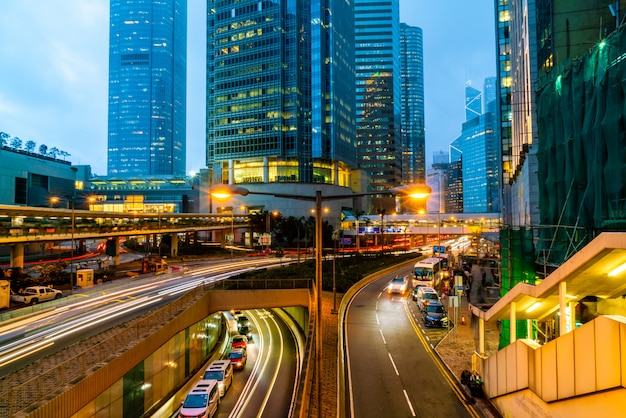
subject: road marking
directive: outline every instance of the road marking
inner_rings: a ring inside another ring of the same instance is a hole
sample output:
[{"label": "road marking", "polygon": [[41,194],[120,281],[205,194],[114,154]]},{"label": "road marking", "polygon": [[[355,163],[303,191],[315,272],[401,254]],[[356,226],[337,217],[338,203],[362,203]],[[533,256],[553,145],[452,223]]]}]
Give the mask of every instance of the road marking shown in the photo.
[{"label": "road marking", "polygon": [[380,334],[384,344],[386,345],[386,342],[382,329],[379,329]]},{"label": "road marking", "polygon": [[403,390],[404,395],[410,410],[411,410],[411,416],[415,417],[416,416],[415,411],[410,400],[406,391],[407,390]]},{"label": "road marking", "polygon": [[389,358],[392,364],[394,369],[397,376],[399,376],[399,372],[392,357],[391,353],[388,353]]}]

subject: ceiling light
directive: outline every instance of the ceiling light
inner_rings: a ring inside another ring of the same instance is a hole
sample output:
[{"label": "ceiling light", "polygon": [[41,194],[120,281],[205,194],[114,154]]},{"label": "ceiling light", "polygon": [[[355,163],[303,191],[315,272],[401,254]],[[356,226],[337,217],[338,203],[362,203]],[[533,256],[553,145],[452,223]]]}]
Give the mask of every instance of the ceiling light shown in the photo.
[{"label": "ceiling light", "polygon": [[614,269],[608,273],[609,278],[610,277],[613,277],[618,275],[624,271],[626,270],[626,263],[623,263],[623,264]]},{"label": "ceiling light", "polygon": [[536,302],[525,311],[527,313],[529,313],[533,311],[538,308],[541,304],[541,302]]}]

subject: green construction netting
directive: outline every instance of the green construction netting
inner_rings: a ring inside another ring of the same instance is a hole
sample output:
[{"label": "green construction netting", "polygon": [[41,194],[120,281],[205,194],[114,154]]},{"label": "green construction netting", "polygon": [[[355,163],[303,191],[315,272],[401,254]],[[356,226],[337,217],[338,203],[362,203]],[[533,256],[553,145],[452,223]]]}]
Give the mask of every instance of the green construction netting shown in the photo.
[{"label": "green construction netting", "polygon": [[538,234],[537,251],[549,249],[551,261],[559,265],[602,231],[626,231],[626,103],[625,99],[626,83],[626,30],[621,30],[599,44],[596,48],[561,71],[555,69],[543,79],[537,93],[538,131],[539,138],[537,148],[540,214],[541,227]]},{"label": "green construction netting", "polygon": [[[535,284],[535,252],[533,244],[533,230],[529,228],[527,229],[521,229],[503,228],[500,233],[501,255],[501,296],[505,294],[513,288],[517,283],[521,282]],[[500,336],[499,349],[506,347],[510,341],[510,320],[502,320],[500,328]],[[527,334],[528,328],[525,320],[516,321],[516,338],[530,338]]]}]

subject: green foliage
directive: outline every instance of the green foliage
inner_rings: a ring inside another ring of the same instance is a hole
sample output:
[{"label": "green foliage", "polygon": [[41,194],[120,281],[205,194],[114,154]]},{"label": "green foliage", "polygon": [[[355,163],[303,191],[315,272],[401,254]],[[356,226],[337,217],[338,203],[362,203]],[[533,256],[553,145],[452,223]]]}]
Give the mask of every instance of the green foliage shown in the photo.
[{"label": "green foliage", "polygon": [[[356,283],[367,275],[410,259],[415,258],[415,254],[398,255],[383,255],[377,254],[374,256],[355,255],[351,257],[341,258],[335,259],[335,279],[337,292],[343,293]],[[232,279],[276,280],[285,279],[302,278],[315,279],[315,260],[307,260],[304,262],[288,265],[280,268],[262,269],[245,273]],[[331,291],[333,287],[332,279],[333,275],[333,261],[332,260],[323,260],[323,272],[322,284],[323,290]]]}]

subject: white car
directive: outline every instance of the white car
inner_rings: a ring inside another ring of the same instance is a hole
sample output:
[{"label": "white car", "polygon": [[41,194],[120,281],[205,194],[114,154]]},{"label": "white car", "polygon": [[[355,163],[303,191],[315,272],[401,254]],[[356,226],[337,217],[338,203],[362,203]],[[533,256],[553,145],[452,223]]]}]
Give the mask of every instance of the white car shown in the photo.
[{"label": "white car", "polygon": [[399,277],[401,276],[397,276],[391,280],[387,288],[387,292],[391,294],[392,293],[399,293],[403,295],[408,289],[409,284],[408,276]]},{"label": "white car", "polygon": [[183,403],[178,415],[179,418],[189,418],[204,417],[211,418],[216,414],[220,400],[218,384],[217,380],[201,380],[187,395]]}]

